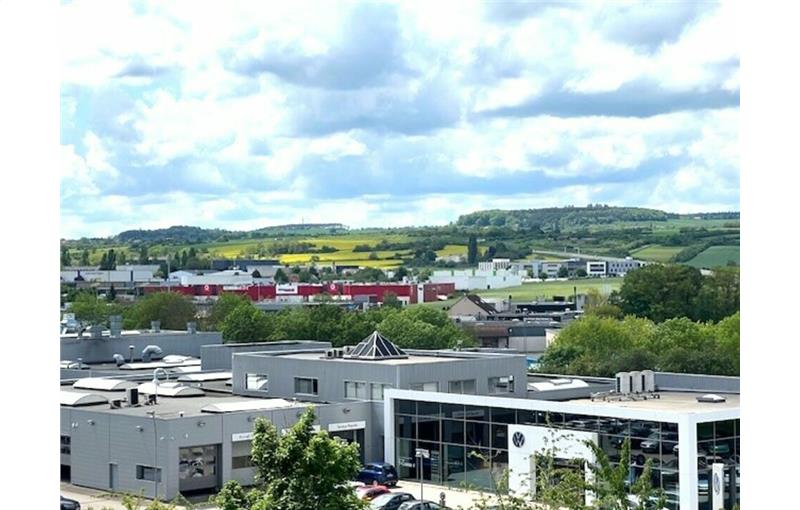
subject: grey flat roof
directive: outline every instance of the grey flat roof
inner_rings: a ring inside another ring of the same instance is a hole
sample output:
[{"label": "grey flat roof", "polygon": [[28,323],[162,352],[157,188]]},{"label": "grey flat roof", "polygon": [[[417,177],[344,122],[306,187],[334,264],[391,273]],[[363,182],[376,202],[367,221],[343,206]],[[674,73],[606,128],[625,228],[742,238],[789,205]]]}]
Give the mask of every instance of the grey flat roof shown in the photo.
[{"label": "grey flat roof", "polygon": [[[215,406],[222,404],[240,404],[244,407],[258,407],[257,404],[264,403],[264,408],[269,406],[265,403],[271,400],[279,401],[280,405],[274,409],[285,408],[281,399],[237,396],[227,393],[210,392],[208,387],[201,388],[206,392],[204,396],[175,398],[159,396],[156,405],[142,405],[135,407],[123,407],[111,410],[108,403],[81,407],[83,410],[131,416],[149,417],[149,413],[155,411],[157,418],[177,418],[181,412],[187,417],[200,416],[209,416],[209,413],[201,411],[203,408]],[[92,390],[91,394],[103,396],[111,400],[124,398],[124,393],[116,392],[106,392]],[[304,407],[309,404],[298,401],[289,407]],[[140,394],[140,402],[144,402],[147,397]],[[250,412],[258,412],[257,409]],[[313,405],[320,405],[318,402]]]},{"label": "grey flat roof", "polygon": [[736,394],[721,394],[727,399],[723,403],[706,403],[697,401],[697,397],[705,394],[696,392],[667,392],[658,392],[661,398],[644,400],[619,400],[605,401],[597,399],[593,401],[587,398],[569,400],[568,402],[597,407],[631,408],[636,409],[646,409],[666,411],[688,412],[709,411],[727,409],[738,409],[740,405],[740,396]]},{"label": "grey flat roof", "polygon": [[[406,358],[371,359],[349,358],[326,358],[324,352],[314,352],[283,354],[278,352],[269,354],[270,356],[306,360],[313,360],[340,363],[363,363],[387,365],[406,365],[462,361],[465,359],[476,359],[453,356],[423,356],[411,354]],[[249,353],[253,355],[259,353]]]}]

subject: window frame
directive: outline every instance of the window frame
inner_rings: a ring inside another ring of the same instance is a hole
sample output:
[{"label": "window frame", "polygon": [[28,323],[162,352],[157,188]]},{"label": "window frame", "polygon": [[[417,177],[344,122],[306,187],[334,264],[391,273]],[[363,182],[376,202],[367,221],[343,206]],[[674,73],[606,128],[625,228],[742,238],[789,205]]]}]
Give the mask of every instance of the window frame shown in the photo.
[{"label": "window frame", "polygon": [[[139,481],[157,482],[162,483],[162,472],[161,467],[137,464],[136,467],[136,480]],[[153,472],[153,476],[148,478],[145,474],[149,472]]]},{"label": "window frame", "polygon": [[[298,395],[317,396],[319,395],[319,389],[318,378],[305,376],[294,376],[294,394]],[[302,392],[304,391],[298,391],[298,383],[301,381],[311,381],[311,386],[312,393]]]},{"label": "window frame", "polygon": [[[250,391],[269,392],[269,378],[268,374],[254,373],[245,373],[245,390]],[[261,378],[265,379],[266,383],[266,389],[262,389],[251,387],[249,385],[249,381],[251,376],[257,378]]]},{"label": "window frame", "polygon": [[[345,400],[369,400],[370,392],[369,394],[370,384],[366,381],[344,380],[344,387],[345,390],[344,395]],[[355,395],[349,397],[347,389],[349,384],[354,385]],[[364,392],[364,396],[362,397],[359,396],[359,387],[362,387]]]}]

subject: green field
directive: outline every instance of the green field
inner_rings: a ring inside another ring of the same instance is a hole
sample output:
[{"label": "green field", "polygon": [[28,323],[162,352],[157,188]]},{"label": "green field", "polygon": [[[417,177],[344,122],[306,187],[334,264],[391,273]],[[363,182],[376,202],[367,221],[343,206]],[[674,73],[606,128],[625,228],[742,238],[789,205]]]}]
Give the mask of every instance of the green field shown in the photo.
[{"label": "green field", "polygon": [[740,255],[740,246],[711,246],[686,263],[689,265],[699,268],[710,268],[722,266],[726,266],[730,260],[739,265]]},{"label": "green field", "polygon": [[606,278],[601,279],[570,280],[564,281],[551,281],[528,283],[518,286],[501,289],[483,290],[474,291],[482,297],[503,298],[510,296],[515,300],[531,300],[539,298],[552,298],[552,296],[571,296],[576,287],[578,294],[585,293],[590,289],[595,289],[604,294],[609,294],[620,287],[623,278]]},{"label": "green field", "polygon": [[631,256],[638,259],[655,261],[660,262],[667,262],[672,261],[675,255],[684,249],[683,247],[655,245],[649,245],[631,252]]},{"label": "green field", "polygon": [[[552,281],[529,283],[518,286],[501,289],[485,290],[475,290],[470,292],[485,298],[506,298],[511,294],[513,301],[531,301],[537,299],[550,299],[554,296],[562,296],[567,297],[571,296],[577,287],[577,294],[584,294],[590,289],[596,289],[602,294],[607,295],[621,286],[623,278],[610,278],[606,279],[594,279],[559,281]],[[455,303],[461,296],[435,302],[422,303],[418,306],[446,308]]]}]

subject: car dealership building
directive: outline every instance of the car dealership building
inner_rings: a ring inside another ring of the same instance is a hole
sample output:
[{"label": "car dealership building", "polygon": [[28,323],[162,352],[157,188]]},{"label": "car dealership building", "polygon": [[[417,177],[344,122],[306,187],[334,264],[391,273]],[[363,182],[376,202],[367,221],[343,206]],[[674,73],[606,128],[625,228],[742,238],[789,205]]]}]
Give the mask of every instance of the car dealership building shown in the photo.
[{"label": "car dealership building", "polygon": [[315,406],[316,427],[346,441],[359,443],[363,462],[382,460],[396,465],[401,478],[492,490],[497,476],[510,469],[510,489],[520,491],[534,487],[537,454],[547,438],[558,438],[559,459],[584,468],[594,460],[582,439],[592,441],[618,461],[623,439],[631,438],[632,478],[640,474],[647,458],[653,461],[652,481],[668,493],[671,508],[731,508],[739,493],[739,378],[643,372],[626,374],[614,379],[528,374],[526,356],[503,350],[402,350],[376,332],[356,346],[336,350],[321,342],[292,342],[208,345],[200,348],[202,360],[188,359],[165,347],[165,359],[146,362],[90,365],[88,370],[62,370],[61,413],[61,478],[76,485],[170,499],[181,493],[218,490],[229,479],[252,485],[255,473],[249,458],[254,420],[263,416],[282,430],[293,426],[308,406]]}]

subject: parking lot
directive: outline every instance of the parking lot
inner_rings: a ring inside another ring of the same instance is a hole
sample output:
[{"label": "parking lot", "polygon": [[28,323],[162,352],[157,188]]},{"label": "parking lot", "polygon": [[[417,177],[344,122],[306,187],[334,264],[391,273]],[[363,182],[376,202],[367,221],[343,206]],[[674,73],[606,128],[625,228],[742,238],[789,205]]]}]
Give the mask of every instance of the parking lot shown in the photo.
[{"label": "parking lot", "polygon": [[[444,494],[446,506],[453,509],[465,509],[470,508],[476,498],[480,498],[480,493],[476,491],[465,491],[427,483],[422,486],[416,481],[401,480],[396,487],[392,488],[390,492],[407,492],[411,494],[417,499],[423,499],[439,503],[441,493]],[[60,492],[62,496],[79,501],[83,510],[91,508],[95,510],[126,510],[121,501],[121,495],[77,486],[66,483],[61,483]],[[196,510],[217,510],[216,506],[200,501],[191,501]],[[185,510],[184,506],[177,506],[176,510]],[[142,500],[143,507],[151,501]]]}]

